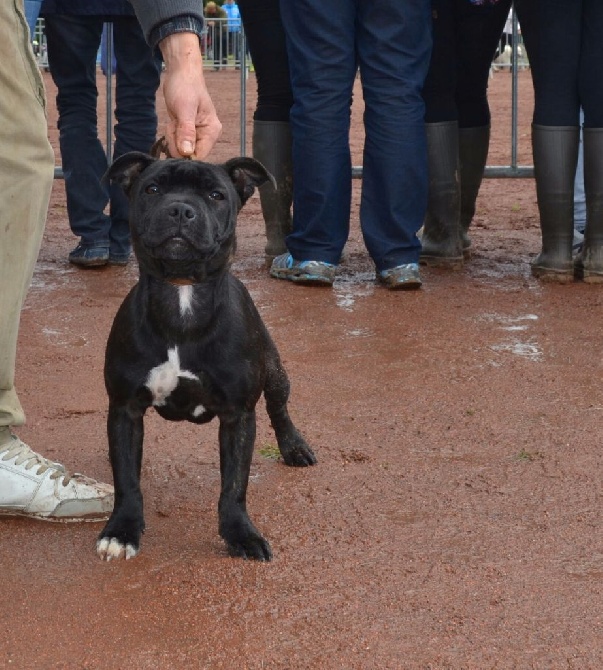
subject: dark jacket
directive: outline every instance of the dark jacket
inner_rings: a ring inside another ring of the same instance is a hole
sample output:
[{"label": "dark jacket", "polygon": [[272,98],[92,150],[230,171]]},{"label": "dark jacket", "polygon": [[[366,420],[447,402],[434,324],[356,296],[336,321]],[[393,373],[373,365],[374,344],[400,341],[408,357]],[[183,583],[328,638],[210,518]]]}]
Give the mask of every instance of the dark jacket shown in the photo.
[{"label": "dark jacket", "polygon": [[41,8],[40,15],[59,14],[97,16],[111,17],[112,16],[134,16],[134,11],[132,5],[128,0],[44,0]]},{"label": "dark jacket", "polygon": [[203,28],[203,7],[202,0],[131,0],[131,3],[126,0],[44,0],[41,15],[50,14],[73,14],[103,16],[107,17],[125,15],[132,15],[134,9],[149,44],[154,47],[159,40],[169,34],[182,31],[191,31],[201,36]]}]

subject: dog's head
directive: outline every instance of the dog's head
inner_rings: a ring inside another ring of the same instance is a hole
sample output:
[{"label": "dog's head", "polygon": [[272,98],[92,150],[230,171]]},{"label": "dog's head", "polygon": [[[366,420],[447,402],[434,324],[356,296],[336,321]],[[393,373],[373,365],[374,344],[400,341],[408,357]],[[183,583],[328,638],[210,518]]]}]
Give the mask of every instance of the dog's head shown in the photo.
[{"label": "dog's head", "polygon": [[260,162],[248,157],[234,158],[221,165],[183,159],[159,160],[141,152],[130,152],[119,157],[108,170],[105,178],[120,186],[130,198],[130,226],[133,245],[141,271],[168,281],[198,283],[224,270],[228,265],[236,246],[235,228],[238,212],[253,193],[255,188],[269,181],[275,186],[274,179]]}]

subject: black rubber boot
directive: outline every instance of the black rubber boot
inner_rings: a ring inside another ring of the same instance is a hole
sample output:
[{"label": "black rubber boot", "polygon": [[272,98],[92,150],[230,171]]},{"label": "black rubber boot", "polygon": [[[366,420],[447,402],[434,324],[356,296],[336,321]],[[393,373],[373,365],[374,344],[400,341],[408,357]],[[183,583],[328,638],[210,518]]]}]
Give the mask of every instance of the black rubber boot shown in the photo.
[{"label": "black rubber boot", "polygon": [[574,197],[574,183],[579,147],[579,127],[564,127],[542,126],[534,124],[532,128],[532,139],[535,179],[542,237],[542,251],[532,263],[532,274],[544,281],[563,283],[571,282],[575,278],[572,258]]},{"label": "black rubber boot", "polygon": [[266,236],[266,262],[269,266],[275,257],[286,252],[285,238],[291,230],[292,182],[291,135],[289,122],[265,121],[254,120],[253,129],[253,156],[264,165],[275,178],[277,186],[276,190],[268,183],[259,188],[263,217],[265,222]]},{"label": "black rubber boot", "polygon": [[487,160],[490,136],[490,125],[484,126],[459,129],[459,150],[461,191],[460,210],[460,221],[462,245],[465,256],[470,255],[471,240],[468,235],[468,231],[476,210],[476,203]]},{"label": "black rubber boot", "polygon": [[584,167],[584,181],[586,205],[586,224],[583,248],[575,262],[576,276],[588,283],[603,283],[603,128],[583,128]]},{"label": "black rubber boot", "polygon": [[425,124],[427,137],[429,174],[429,200],[421,238],[422,248],[419,262],[425,265],[459,269],[463,264],[463,255],[460,230],[460,202],[458,124],[454,122],[430,123]]}]

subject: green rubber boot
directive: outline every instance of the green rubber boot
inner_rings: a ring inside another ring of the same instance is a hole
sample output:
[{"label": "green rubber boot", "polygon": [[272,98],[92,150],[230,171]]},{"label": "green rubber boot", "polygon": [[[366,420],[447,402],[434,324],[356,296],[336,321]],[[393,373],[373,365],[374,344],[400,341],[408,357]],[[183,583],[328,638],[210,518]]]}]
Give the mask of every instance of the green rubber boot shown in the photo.
[{"label": "green rubber boot", "polygon": [[534,124],[532,128],[532,139],[535,179],[542,237],[542,251],[532,263],[532,274],[543,281],[562,283],[572,282],[574,278],[574,268],[572,259],[574,196],[574,183],[579,147],[579,127],[564,127],[542,126]]},{"label": "green rubber boot", "polygon": [[291,214],[292,198],[292,181],[291,136],[289,122],[259,121],[254,119],[252,144],[254,158],[261,162],[274,177],[277,185],[276,190],[268,183],[259,188],[262,212],[265,224],[266,234],[265,260],[268,266],[276,256],[287,252],[285,237],[291,232],[292,222]]},{"label": "green rubber boot", "polygon": [[458,143],[458,123],[454,122],[430,123],[425,124],[427,138],[429,174],[429,193],[428,206],[421,237],[422,248],[419,263],[430,266],[445,267],[449,269],[460,269],[463,265],[463,253],[461,241],[460,216],[459,150]]}]

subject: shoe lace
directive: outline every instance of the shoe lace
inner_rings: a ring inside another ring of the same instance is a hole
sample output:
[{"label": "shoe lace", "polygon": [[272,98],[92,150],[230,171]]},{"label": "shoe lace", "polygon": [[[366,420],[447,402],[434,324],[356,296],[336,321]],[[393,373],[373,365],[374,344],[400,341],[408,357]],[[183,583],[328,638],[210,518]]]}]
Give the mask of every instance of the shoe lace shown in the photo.
[{"label": "shoe lace", "polygon": [[50,479],[57,479],[62,477],[64,487],[68,484],[73,475],[67,471],[62,464],[53,462],[43,457],[39,454],[35,452],[27,445],[17,438],[13,436],[15,444],[11,444],[0,447],[0,454],[2,461],[7,461],[15,459],[15,465],[24,465],[26,470],[30,470],[37,466],[37,475],[40,475],[51,469]]}]

